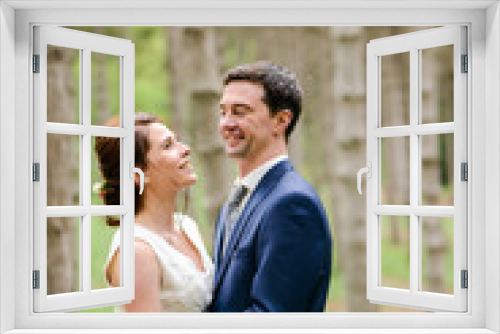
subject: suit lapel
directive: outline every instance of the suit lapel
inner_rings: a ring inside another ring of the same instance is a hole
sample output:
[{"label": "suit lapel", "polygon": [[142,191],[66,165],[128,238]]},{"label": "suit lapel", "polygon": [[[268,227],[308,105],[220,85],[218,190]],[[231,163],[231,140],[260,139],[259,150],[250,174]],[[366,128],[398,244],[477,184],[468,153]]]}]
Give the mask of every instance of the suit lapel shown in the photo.
[{"label": "suit lapel", "polygon": [[[281,178],[285,173],[293,168],[291,164],[288,160],[279,163],[275,166],[262,178],[257,187],[252,193],[243,211],[240,215],[236,224],[225,253],[222,257],[222,262],[218,262],[219,266],[216,265],[217,270],[214,284],[214,295],[217,290],[226,271],[228,265],[237,247],[245,229],[249,225],[250,217],[257,207],[269,194],[275,187]],[[219,241],[216,249],[220,250],[218,254],[222,253],[221,242],[224,221],[220,221],[218,227],[219,231],[217,240]],[[225,217],[225,209],[223,213],[220,217]]]}]

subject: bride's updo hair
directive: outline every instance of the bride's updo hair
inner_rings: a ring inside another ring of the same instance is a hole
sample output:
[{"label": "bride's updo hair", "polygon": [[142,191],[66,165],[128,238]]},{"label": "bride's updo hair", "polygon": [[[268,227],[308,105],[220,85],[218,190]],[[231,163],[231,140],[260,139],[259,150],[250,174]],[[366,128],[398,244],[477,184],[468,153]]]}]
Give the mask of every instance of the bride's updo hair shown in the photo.
[{"label": "bride's updo hair", "polygon": [[[95,144],[95,149],[99,163],[99,170],[102,178],[101,189],[101,195],[105,205],[120,205],[120,138],[102,137],[96,137]],[[161,119],[148,114],[137,114],[135,117],[135,167],[142,169],[144,171],[147,167],[147,157],[150,147],[149,133],[150,129],[149,125],[156,123],[163,124]],[[144,205],[143,200],[143,196],[139,195],[139,186],[135,183],[135,216],[141,211]],[[121,126],[119,117],[112,117],[104,126],[115,127]],[[107,222],[108,226],[119,226],[121,221],[109,216]]]}]

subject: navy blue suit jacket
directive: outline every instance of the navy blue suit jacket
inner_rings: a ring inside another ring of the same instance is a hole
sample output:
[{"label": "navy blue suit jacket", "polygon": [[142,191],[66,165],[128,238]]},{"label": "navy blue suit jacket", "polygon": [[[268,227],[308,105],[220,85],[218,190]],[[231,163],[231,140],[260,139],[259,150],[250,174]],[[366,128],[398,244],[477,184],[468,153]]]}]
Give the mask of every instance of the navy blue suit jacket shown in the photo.
[{"label": "navy blue suit jacket", "polygon": [[263,177],[247,202],[235,226],[224,256],[222,252],[223,222],[221,217],[225,217],[227,205],[220,210],[216,225],[214,249],[215,276],[213,290],[213,300],[206,310],[212,312],[258,312],[262,311],[279,312],[322,312],[325,306],[331,273],[332,241],[327,216],[316,192],[293,168],[290,161],[286,160],[277,164]]}]

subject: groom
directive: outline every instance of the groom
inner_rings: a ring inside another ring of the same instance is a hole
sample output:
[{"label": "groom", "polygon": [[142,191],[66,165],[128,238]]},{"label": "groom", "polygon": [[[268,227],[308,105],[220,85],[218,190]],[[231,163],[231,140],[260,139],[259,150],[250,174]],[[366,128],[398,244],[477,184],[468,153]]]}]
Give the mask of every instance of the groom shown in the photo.
[{"label": "groom", "polygon": [[226,73],[220,108],[219,128],[228,156],[237,163],[239,174],[228,202],[222,208],[217,219],[214,249],[215,274],[213,290],[213,299],[207,310],[213,312],[320,312],[324,310],[330,280],[332,243],[327,217],[317,193],[294,169],[287,155],[287,141],[301,113],[301,89],[293,74],[283,67],[266,62],[260,62],[235,68]]}]

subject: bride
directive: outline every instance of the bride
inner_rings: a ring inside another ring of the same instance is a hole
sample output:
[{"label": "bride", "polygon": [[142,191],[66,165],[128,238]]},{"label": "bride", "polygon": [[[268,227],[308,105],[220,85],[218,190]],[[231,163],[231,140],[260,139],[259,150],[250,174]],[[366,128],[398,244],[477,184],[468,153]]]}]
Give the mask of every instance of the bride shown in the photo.
[{"label": "bride", "polygon": [[[186,145],[178,141],[174,133],[165,127],[159,119],[149,115],[141,114],[135,117],[135,162],[137,167],[143,170],[145,177],[144,193],[140,196],[137,177],[135,189],[135,298],[131,303],[118,307],[116,311],[129,312],[201,312],[210,301],[212,278],[214,267],[205,248],[196,223],[188,216],[175,212],[175,200],[178,192],[193,185],[196,181],[196,175],[189,160],[190,150]],[[101,195],[106,205],[118,205],[120,201],[119,181],[120,149],[120,138],[97,137],[95,148],[98,156],[100,172],[104,180]],[[120,287],[120,234],[116,233],[113,239],[105,271],[106,278],[110,286]],[[106,126],[118,126],[119,119],[111,119]],[[108,225],[120,226],[118,222],[108,219]]]}]

